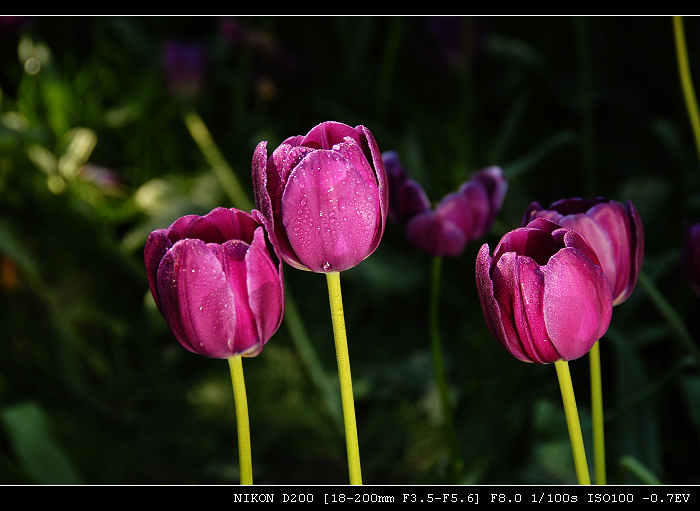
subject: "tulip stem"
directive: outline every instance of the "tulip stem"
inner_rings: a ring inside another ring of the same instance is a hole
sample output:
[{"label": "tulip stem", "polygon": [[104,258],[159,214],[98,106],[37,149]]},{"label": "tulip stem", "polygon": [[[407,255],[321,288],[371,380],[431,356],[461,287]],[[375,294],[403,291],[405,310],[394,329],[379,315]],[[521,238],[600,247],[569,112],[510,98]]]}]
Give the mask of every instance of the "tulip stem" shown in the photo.
[{"label": "tulip stem", "polygon": [[682,88],[691,125],[695,137],[696,149],[700,158],[700,115],[693,85],[686,45],[683,24],[682,16],[673,16],[674,32],[678,65]]},{"label": "tulip stem", "polygon": [[[340,432],[341,423],[337,400],[336,390],[329,376],[323,367],[309,338],[289,290],[288,289],[285,304],[286,311],[284,320],[301,361],[311,380],[319,389],[324,398],[328,414],[332,419]],[[235,207],[246,210],[251,209],[253,204],[243,189],[237,176],[218,148],[201,116],[196,111],[189,111],[184,116],[184,121],[187,128],[201,152],[213,170],[224,192]]]},{"label": "tulip stem", "polygon": [[228,359],[234,397],[237,426],[239,457],[240,485],[253,485],[252,467],[251,446],[247,400],[242,363],[242,358],[239,354]]},{"label": "tulip stem", "polygon": [[564,360],[559,360],[554,363],[558,378],[569,434],[577,477],[579,484],[586,485],[591,485],[579,418],[569,368],[568,362]]},{"label": "tulip stem", "polygon": [[191,111],[184,114],[184,121],[189,132],[207,161],[211,166],[221,185],[225,192],[228,196],[238,208],[247,210],[251,209],[253,205],[247,195],[244,191],[238,178],[216,145],[206,125],[198,113]]},{"label": "tulip stem", "polygon": [[442,257],[433,257],[429,317],[433,364],[434,374],[441,404],[443,418],[450,444],[452,457],[456,455],[457,443],[457,438],[454,426],[451,406],[445,374],[440,332],[439,319],[440,285],[441,277]]},{"label": "tulip stem", "polygon": [[593,346],[589,353],[591,386],[592,417],[593,431],[594,461],[596,484],[602,485],[606,484],[605,440],[604,427],[604,416],[602,386],[600,351],[599,340]]},{"label": "tulip stem", "polygon": [[362,485],[362,480],[358,439],[356,423],[351,373],[346,333],[339,271],[326,274],[332,322],[333,326],[342,404],[345,431],[350,484],[355,485]]}]

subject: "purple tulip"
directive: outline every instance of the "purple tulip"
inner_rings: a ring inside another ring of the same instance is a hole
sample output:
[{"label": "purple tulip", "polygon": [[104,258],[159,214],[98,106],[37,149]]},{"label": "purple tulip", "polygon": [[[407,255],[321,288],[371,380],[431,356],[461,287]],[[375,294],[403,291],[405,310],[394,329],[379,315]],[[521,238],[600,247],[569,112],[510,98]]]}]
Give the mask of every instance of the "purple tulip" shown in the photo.
[{"label": "purple tulip", "polygon": [[687,229],[685,237],[685,242],[682,257],[683,266],[687,277],[693,290],[696,294],[700,295],[700,222]]},{"label": "purple tulip", "polygon": [[461,254],[468,242],[482,237],[490,228],[502,205],[507,189],[507,184],[500,168],[494,166],[479,171],[456,192],[445,196],[433,211],[427,210],[413,217],[408,223],[406,229],[408,239],[417,247],[434,256],[456,256]]},{"label": "purple tulip", "polygon": [[389,208],[388,213],[390,219],[396,222],[403,223],[409,220],[418,214],[430,209],[430,201],[420,185],[414,180],[407,178],[396,151],[387,151],[382,154],[382,158],[387,175],[389,195]]},{"label": "purple tulip", "polygon": [[559,360],[573,360],[585,355],[593,345],[607,330],[611,319],[612,303],[610,288],[594,253],[581,236],[571,230],[559,226],[543,218],[537,218],[524,227],[513,230],[503,236],[491,257],[488,244],[483,244],[476,259],[476,281],[483,312],[490,331],[517,359],[527,362],[550,363]]},{"label": "purple tulip", "polygon": [[560,225],[574,230],[583,237],[595,252],[611,287],[614,306],[626,301],[634,289],[642,264],[644,252],[644,233],[641,219],[631,202],[622,203],[598,197],[590,200],[576,198],[559,200],[545,210],[536,201],[526,210],[523,223],[539,217],[547,218]]},{"label": "purple tulip", "polygon": [[354,267],[374,252],[379,244],[385,228],[388,204],[387,179],[378,146],[371,132],[364,126],[351,127],[341,123],[329,121],[319,124],[304,136],[294,136],[287,139],[268,158],[266,141],[260,142],[254,151],[252,173],[256,204],[261,213],[271,240],[285,261],[295,268],[322,273],[341,271]]},{"label": "purple tulip", "polygon": [[150,289],[157,305],[177,339],[189,351],[213,358],[227,358],[235,355],[254,356],[260,353],[264,345],[278,329],[283,318],[284,300],[281,263],[268,248],[263,227],[248,213],[234,209],[216,208],[204,216],[188,215],[178,219],[167,229],[154,230],[146,241],[144,256]]},{"label": "purple tulip", "polygon": [[199,93],[202,88],[206,61],[205,49],[200,44],[188,44],[172,41],[165,42],[163,53],[163,63],[168,87],[173,94],[185,97],[190,97]]}]

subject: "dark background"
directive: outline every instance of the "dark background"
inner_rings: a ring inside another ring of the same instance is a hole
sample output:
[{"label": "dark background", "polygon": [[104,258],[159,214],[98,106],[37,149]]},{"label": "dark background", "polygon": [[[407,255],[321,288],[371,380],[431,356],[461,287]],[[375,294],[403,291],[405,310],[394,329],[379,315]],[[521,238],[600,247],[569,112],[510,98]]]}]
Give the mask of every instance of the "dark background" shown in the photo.
[{"label": "dark background", "polygon": [[[434,203],[485,165],[502,165],[510,184],[503,209],[486,241],[493,247],[503,233],[519,225],[523,209],[534,199],[546,204],[562,197],[601,195],[634,202],[644,222],[647,245],[644,270],[697,338],[698,303],[683,274],[680,257],[685,228],[700,218],[700,168],[679,83],[671,17],[520,17],[428,18],[420,17],[62,18],[2,19],[0,34],[0,482],[144,483],[237,482],[238,468],[232,394],[225,361],[194,356],[179,346],[151,300],[141,256],[146,235],[180,216],[233,205],[183,121],[187,112],[198,112],[249,196],[251,155],[258,140],[270,140],[269,148],[328,119],[371,128],[382,150],[398,150],[407,173],[422,184]],[[443,264],[441,315],[446,367],[455,407],[461,469],[456,476],[448,472],[449,447],[432,372],[428,326],[429,257],[410,248],[399,225],[388,225],[382,244],[372,257],[342,276],[364,480],[369,483],[575,483],[567,432],[553,366],[524,364],[511,357],[486,330],[474,284],[474,263],[480,240]],[[640,285],[627,302],[615,308],[609,332],[602,341],[609,482],[647,483],[640,466],[665,483],[697,483],[700,479],[700,378],[698,364]],[[256,483],[345,483],[347,479],[344,437],[284,324],[259,357],[245,360]],[[325,278],[286,267],[285,278],[332,391],[337,383]],[[163,53],[167,41],[198,45],[205,56],[199,90],[184,95],[166,74]],[[591,445],[588,366],[586,358],[571,363],[587,448]],[[700,20],[688,17],[685,27],[692,70],[700,81]]]}]

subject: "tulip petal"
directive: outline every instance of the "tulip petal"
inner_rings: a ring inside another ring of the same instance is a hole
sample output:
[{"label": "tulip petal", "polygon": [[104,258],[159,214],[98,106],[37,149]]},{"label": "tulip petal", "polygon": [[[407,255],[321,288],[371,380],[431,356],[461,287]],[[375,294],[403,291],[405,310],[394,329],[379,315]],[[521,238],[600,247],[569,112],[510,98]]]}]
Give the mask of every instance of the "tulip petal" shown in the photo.
[{"label": "tulip petal", "polygon": [[514,307],[515,317],[515,323],[526,350],[534,360],[540,363],[551,363],[562,358],[550,340],[546,329],[543,312],[544,276],[539,265],[529,257],[520,256],[516,259],[515,272],[519,293],[515,293]]},{"label": "tulip petal", "polygon": [[149,286],[156,305],[160,308],[160,302],[157,289],[157,278],[158,268],[162,259],[172,244],[168,237],[168,231],[164,229],[160,229],[150,233],[146,241],[144,249],[144,260]]},{"label": "tulip petal", "polygon": [[541,216],[533,219],[529,223],[524,226],[526,227],[539,229],[551,233],[562,227],[554,220],[545,216]]},{"label": "tulip petal", "polygon": [[406,179],[402,187],[400,187],[396,201],[397,205],[397,220],[401,222],[405,222],[417,215],[430,209],[430,202],[422,187],[417,182],[412,179]]},{"label": "tulip petal", "polygon": [[282,221],[292,247],[300,262],[315,272],[343,271],[356,265],[372,253],[379,212],[377,185],[364,180],[361,174],[341,155],[333,151],[318,150],[307,155],[292,171],[282,197]]},{"label": "tulip petal", "polygon": [[493,336],[514,356],[520,360],[526,362],[531,362],[517,342],[511,345],[508,344],[507,339],[503,325],[501,310],[494,294],[494,286],[491,277],[491,267],[493,263],[493,259],[489,256],[489,248],[486,243],[481,246],[476,259],[476,284],[483,313],[488,327]]},{"label": "tulip petal", "polygon": [[[267,141],[262,141],[257,146],[253,157],[252,168],[252,178],[256,206],[260,213],[260,220],[266,228],[270,241],[280,256],[289,264],[298,269],[308,269],[298,261],[285,235],[281,220],[281,213],[273,209],[273,204],[279,204],[281,200],[282,184],[278,170],[274,165],[273,157],[268,162],[266,147]],[[291,150],[292,146],[283,144],[285,148],[277,154],[279,158],[284,151]],[[273,190],[274,198],[270,194],[269,189]]]},{"label": "tulip petal", "polygon": [[365,154],[372,162],[372,166],[376,175],[379,192],[379,197],[382,223],[381,230],[378,234],[378,240],[380,240],[383,234],[385,226],[385,221],[388,210],[388,195],[387,176],[381,156],[381,152],[375,138],[370,130],[362,125],[358,125],[355,129],[360,131],[363,136],[361,145]]},{"label": "tulip petal", "polygon": [[435,209],[435,213],[438,217],[451,223],[460,230],[466,243],[472,230],[472,216],[469,210],[469,206],[466,199],[462,194],[455,192],[447,195],[442,199]]},{"label": "tulip petal", "polygon": [[472,176],[471,181],[480,183],[486,190],[490,205],[490,213],[488,221],[489,226],[493,219],[501,208],[508,188],[508,184],[504,176],[501,168],[497,166],[491,166],[477,172]]},{"label": "tulip petal", "polygon": [[357,130],[345,124],[334,121],[327,121],[317,125],[308,132],[301,142],[301,145],[315,149],[322,149],[327,150],[331,149],[333,145],[343,141],[344,137],[351,137],[359,144],[361,144],[359,133]]},{"label": "tulip petal", "polygon": [[252,164],[252,182],[253,186],[255,203],[257,208],[262,214],[266,218],[271,221],[273,219],[273,215],[271,199],[267,190],[267,183],[268,179],[267,174],[267,141],[261,141],[256,147],[253,155]]},{"label": "tulip petal", "polygon": [[503,336],[500,340],[509,352],[522,361],[532,362],[533,358],[529,356],[522,343],[515,325],[514,302],[515,295],[521,293],[517,287],[514,272],[514,267],[517,256],[514,252],[508,252],[498,259],[495,265],[492,264],[492,271],[491,278],[493,289],[493,294],[495,301],[498,305],[500,314],[500,322]]},{"label": "tulip petal", "polygon": [[568,247],[575,248],[579,250],[595,264],[601,266],[596,253],[583,237],[573,230],[568,228],[561,228],[552,232],[553,238],[562,243],[563,246]]},{"label": "tulip petal", "polygon": [[248,354],[257,355],[262,348],[253,312],[249,304],[248,287],[247,288],[248,272],[246,261],[246,256],[250,246],[245,242],[238,240],[232,240],[220,245],[210,245],[209,248],[216,254],[231,291],[234,297],[233,305],[235,310],[235,332],[233,338],[229,340],[229,351],[239,354]]},{"label": "tulip petal", "polygon": [[[277,199],[281,197],[285,185],[291,172],[306,155],[316,150],[315,149],[303,146],[294,146],[282,144],[273,152],[269,165],[275,171],[277,178],[274,188],[268,185],[268,191],[274,205],[279,203]],[[275,215],[279,212],[275,210]]]},{"label": "tulip petal", "polygon": [[538,217],[541,216],[540,213],[543,209],[540,203],[536,201],[532,201],[529,205],[525,210],[522,217],[521,224],[523,227],[529,224],[533,220]]},{"label": "tulip petal", "polygon": [[248,301],[255,320],[259,339],[269,340],[281,324],[284,312],[284,294],[280,270],[271,260],[266,246],[263,228],[259,227],[255,232],[254,239],[245,256],[245,262],[247,270],[247,281]]},{"label": "tulip petal", "polygon": [[295,136],[291,136],[284,140],[281,145],[287,145],[294,146],[292,147],[298,146],[303,142],[304,136],[302,135],[297,135]]},{"label": "tulip petal", "polygon": [[402,166],[397,151],[386,151],[381,154],[381,156],[387,176],[390,182],[394,180],[397,184],[401,184],[406,179],[406,175]]},{"label": "tulip petal", "polygon": [[550,205],[549,210],[555,210],[564,216],[573,214],[584,213],[597,204],[609,201],[603,197],[597,197],[590,199],[585,199],[578,197],[573,198],[569,198],[556,201]]},{"label": "tulip petal", "polygon": [[202,240],[185,239],[175,243],[162,260],[159,267],[157,285],[163,313],[171,329],[180,343],[190,351],[214,358],[226,358],[234,354],[230,347],[234,336],[236,320],[234,308],[234,297],[217,256]]},{"label": "tulip petal", "polygon": [[385,151],[381,156],[387,176],[389,209],[388,213],[391,220],[401,222],[399,194],[407,179],[406,173],[400,163],[397,151]]},{"label": "tulip petal", "polygon": [[[528,226],[516,229],[505,234],[501,239],[494,252],[494,259],[498,259],[504,254],[508,252],[515,252],[519,255],[526,255],[533,259],[541,266],[545,265],[552,255],[554,255],[563,245],[553,238],[550,233],[544,230]],[[559,227],[553,224],[554,227]]]},{"label": "tulip petal", "polygon": [[201,217],[189,224],[187,231],[188,237],[202,240],[206,243],[218,243],[220,244],[233,239],[239,239],[248,243],[252,242],[254,229],[257,227],[257,223],[249,213],[239,210],[219,207],[214,209],[206,215]]},{"label": "tulip petal", "polygon": [[457,256],[462,252],[466,243],[466,240],[461,229],[451,222],[439,216],[432,211],[428,210],[413,217],[408,223],[406,227],[406,238],[416,247],[434,256]]},{"label": "tulip petal", "polygon": [[168,229],[168,237],[173,244],[178,241],[184,239],[189,238],[189,226],[195,221],[202,217],[198,215],[189,214],[191,215],[186,215],[178,219],[171,224]]},{"label": "tulip petal", "polygon": [[[614,243],[608,232],[591,217],[586,214],[579,213],[563,216],[559,222],[562,226],[573,230],[583,237],[595,253],[611,288],[611,294],[616,292],[618,253],[617,243]],[[629,244],[626,240],[624,244]]]},{"label": "tulip petal", "polygon": [[564,360],[573,360],[585,355],[599,338],[606,332],[610,322],[612,310],[612,300],[609,286],[601,269],[576,248],[564,248],[555,254],[542,269],[544,276],[544,320],[546,329],[555,348]]},{"label": "tulip petal", "polygon": [[609,281],[612,287],[614,304],[621,303],[628,296],[628,284],[630,279],[633,254],[634,249],[631,220],[625,208],[621,203],[611,201],[594,206],[586,213],[606,234],[610,242],[614,267],[613,280]]},{"label": "tulip petal", "polygon": [[381,155],[381,152],[375,139],[371,131],[363,125],[358,125],[355,129],[362,133],[362,148],[364,153],[371,159],[373,168],[377,179],[380,216],[379,228],[376,232],[371,248],[371,252],[374,252],[380,243],[385,230],[388,213],[389,203],[389,192],[386,173]]},{"label": "tulip petal", "polygon": [[338,153],[350,163],[362,176],[367,182],[377,183],[377,180],[373,170],[359,145],[350,137],[346,137],[341,143],[335,144],[332,148],[333,151]]},{"label": "tulip petal", "polygon": [[479,182],[469,181],[460,188],[459,194],[462,195],[466,203],[466,208],[465,210],[470,218],[466,223],[470,226],[464,231],[468,241],[479,238],[485,234],[490,227],[490,211],[489,200],[486,189]]}]

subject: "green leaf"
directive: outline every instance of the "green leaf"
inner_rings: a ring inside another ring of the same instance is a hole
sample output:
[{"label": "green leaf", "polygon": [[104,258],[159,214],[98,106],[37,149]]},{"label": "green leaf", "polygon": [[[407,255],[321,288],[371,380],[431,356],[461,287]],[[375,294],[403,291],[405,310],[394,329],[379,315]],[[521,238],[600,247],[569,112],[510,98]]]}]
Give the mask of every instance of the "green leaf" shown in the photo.
[{"label": "green leaf", "polygon": [[514,136],[526,110],[529,100],[529,94],[525,93],[518,98],[515,102],[503,124],[489,152],[488,160],[489,164],[499,162],[503,157],[508,147]]},{"label": "green leaf", "polygon": [[540,67],[544,64],[544,60],[540,54],[529,45],[521,40],[497,34],[492,34],[488,39],[486,51],[495,57],[501,57],[515,61],[525,66],[534,68]]},{"label": "green leaf", "polygon": [[[633,456],[649,466],[654,470],[658,470],[661,466],[661,455],[660,432],[656,402],[656,398],[648,397],[645,405],[626,409],[625,413],[617,417],[616,424],[618,443],[615,447],[617,451]],[[616,391],[615,402],[624,403],[637,393],[639,389],[644,388],[649,380],[649,376],[637,350],[627,340],[609,331],[607,336],[612,342],[608,344],[613,347],[614,351],[616,383],[614,387]],[[637,427],[629,427],[632,423]]]},{"label": "green leaf", "polygon": [[631,456],[625,456],[620,459],[620,465],[638,478],[642,483],[650,485],[661,485],[661,482],[654,474],[635,458]]},{"label": "green leaf", "polygon": [[557,134],[546,140],[526,155],[511,163],[504,165],[504,171],[507,178],[512,180],[525,174],[537,166],[544,158],[557,149],[576,141],[577,137],[573,132],[565,131]]},{"label": "green leaf", "polygon": [[682,381],[682,387],[688,403],[688,408],[690,416],[697,430],[700,430],[700,376],[688,375]]},{"label": "green leaf", "polygon": [[34,482],[42,484],[78,484],[82,482],[75,469],[67,456],[52,436],[47,415],[36,403],[23,403],[3,410],[1,416],[2,423],[6,431],[15,454],[22,468]]}]

